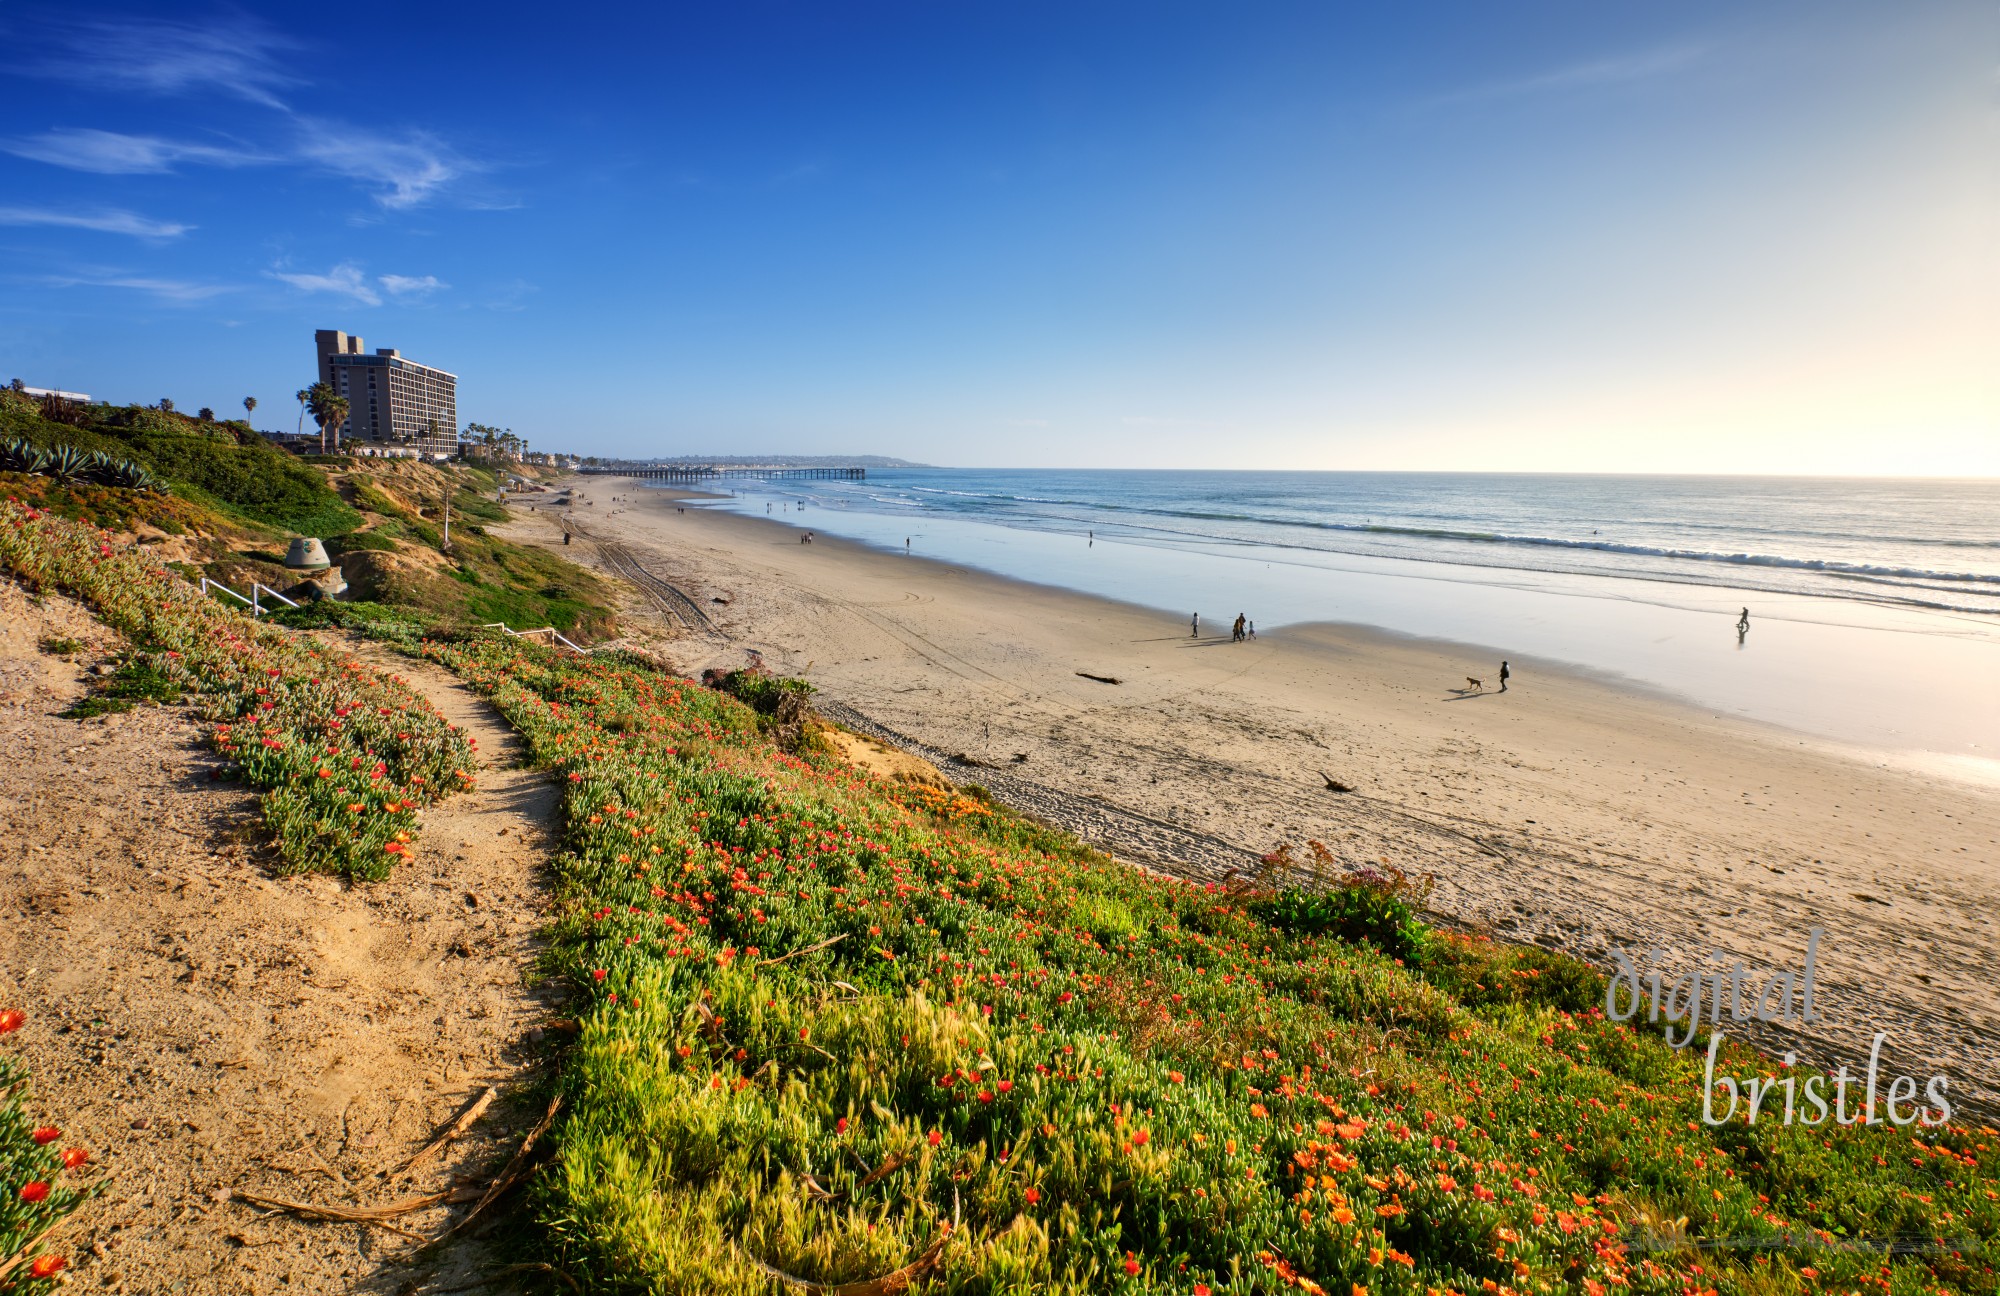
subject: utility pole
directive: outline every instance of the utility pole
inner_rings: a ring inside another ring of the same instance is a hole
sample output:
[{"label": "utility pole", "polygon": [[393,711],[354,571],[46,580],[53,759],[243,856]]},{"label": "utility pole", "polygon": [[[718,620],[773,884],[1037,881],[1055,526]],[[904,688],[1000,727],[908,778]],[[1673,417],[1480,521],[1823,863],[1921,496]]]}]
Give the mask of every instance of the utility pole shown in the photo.
[{"label": "utility pole", "polygon": [[441,552],[448,555],[451,551],[450,528],[450,509],[452,486],[448,476],[444,487],[443,526]]}]

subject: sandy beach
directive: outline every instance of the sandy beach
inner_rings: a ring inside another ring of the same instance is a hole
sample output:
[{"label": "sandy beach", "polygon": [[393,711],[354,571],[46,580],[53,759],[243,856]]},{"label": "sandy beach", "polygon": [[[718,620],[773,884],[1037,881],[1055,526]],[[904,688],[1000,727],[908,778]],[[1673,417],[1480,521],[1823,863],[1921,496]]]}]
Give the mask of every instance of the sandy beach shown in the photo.
[{"label": "sandy beach", "polygon": [[[1817,953],[1820,1022],[1768,1029],[1763,1041],[1823,1065],[1864,1068],[1877,1031],[1897,1071],[1950,1074],[1953,1092],[1990,1111],[1999,1078],[2000,1000],[1993,988],[2000,795],[1963,783],[1940,782],[1876,757],[1517,657],[1510,689],[1497,691],[1498,653],[1340,624],[1293,627],[1236,644],[1222,624],[1191,638],[1186,618],[820,537],[807,546],[792,525],[681,507],[675,494],[612,479],[585,480],[573,515],[587,532],[565,554],[629,575],[635,565],[688,600],[636,590],[625,623],[684,671],[761,660],[814,682],[833,717],[890,739],[1135,863],[1207,879],[1249,870],[1276,845],[1320,840],[1352,867],[1383,860],[1436,876],[1431,905],[1444,920],[1610,963],[1610,949],[1656,950],[1670,976],[1739,960],[1758,977],[1802,967],[1811,928],[1825,928]],[[522,515],[509,534],[560,547],[559,519],[547,510]]]}]

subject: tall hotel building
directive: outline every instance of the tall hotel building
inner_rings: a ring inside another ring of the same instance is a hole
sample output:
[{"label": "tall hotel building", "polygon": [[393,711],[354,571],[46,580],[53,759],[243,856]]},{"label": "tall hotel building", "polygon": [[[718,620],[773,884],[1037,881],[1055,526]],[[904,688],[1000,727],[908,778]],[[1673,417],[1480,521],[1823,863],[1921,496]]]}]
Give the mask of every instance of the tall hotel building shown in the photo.
[{"label": "tall hotel building", "polygon": [[402,358],[398,349],[379,349],[372,354],[364,353],[363,338],[335,330],[316,331],[320,380],[349,402],[349,417],[342,437],[414,450],[426,456],[457,454],[456,375]]}]

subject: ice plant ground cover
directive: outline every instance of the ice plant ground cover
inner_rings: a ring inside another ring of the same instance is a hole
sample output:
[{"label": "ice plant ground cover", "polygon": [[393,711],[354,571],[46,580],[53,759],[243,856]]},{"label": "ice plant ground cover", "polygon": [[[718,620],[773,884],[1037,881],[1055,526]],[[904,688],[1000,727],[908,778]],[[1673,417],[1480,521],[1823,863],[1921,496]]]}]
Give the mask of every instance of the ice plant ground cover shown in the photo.
[{"label": "ice plant ground cover", "polygon": [[[556,864],[563,907],[549,957],[587,999],[566,1071],[559,1158],[537,1192],[555,1263],[588,1291],[771,1292],[781,1274],[827,1284],[910,1278],[937,1292],[1428,1292],[1995,1291],[1989,1239],[2000,1235],[1994,1131],[1961,1123],[1939,1130],[1702,1124],[1699,1058],[1603,1015],[1601,977],[1557,955],[1427,932],[1406,963],[1363,946],[1274,925],[1268,903],[1133,870],[979,799],[879,782],[827,759],[791,756],[760,736],[749,708],[628,656],[575,657],[516,642],[470,639],[422,646],[491,697],[563,784],[566,848]],[[1731,1045],[1731,1074],[1757,1071],[1760,1059]]]},{"label": "ice plant ground cover", "polygon": [[137,546],[119,547],[109,534],[11,501],[0,506],[0,567],[33,588],[59,590],[82,601],[132,645],[127,667],[180,692],[212,723],[211,740],[247,782],[261,790],[263,812],[287,871],[318,869],[363,878],[382,878],[409,849],[418,807],[469,784],[475,765],[470,745],[420,694],[388,675],[343,656],[310,636],[266,626],[199,594]]},{"label": "ice plant ground cover", "polygon": [[[95,1186],[77,1186],[76,1176],[90,1160],[89,1151],[71,1143],[57,1126],[38,1126],[25,1113],[26,1078],[12,1060],[0,1055],[0,1140],[0,1291],[45,1291],[53,1277],[68,1267],[67,1257],[43,1246],[50,1231],[96,1192]],[[20,1011],[0,1009],[0,1039],[18,1028],[24,1019]]]}]

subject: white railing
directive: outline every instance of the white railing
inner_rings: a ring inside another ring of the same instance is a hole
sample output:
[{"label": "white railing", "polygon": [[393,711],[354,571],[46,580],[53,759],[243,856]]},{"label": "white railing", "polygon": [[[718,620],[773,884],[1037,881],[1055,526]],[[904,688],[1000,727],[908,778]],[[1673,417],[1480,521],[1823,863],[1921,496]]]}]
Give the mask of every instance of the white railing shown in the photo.
[{"label": "white railing", "polygon": [[299,608],[299,604],[260,582],[252,581],[250,597],[246,597],[221,582],[203,576],[199,578],[199,589],[204,596],[208,595],[211,589],[220,590],[251,610],[254,618],[259,617],[269,610],[262,606],[261,599],[265,594],[292,608]]},{"label": "white railing", "polygon": [[[203,576],[198,579],[200,591],[206,596],[213,589],[228,595],[250,609],[255,618],[270,610],[261,606],[261,597],[266,594],[292,608],[298,608],[299,604],[260,582],[251,582],[251,595],[247,598],[222,582]],[[516,631],[503,622],[483,623],[480,628],[498,629],[509,637],[522,638],[545,635],[573,651],[583,655],[598,650],[594,648],[586,649],[569,640],[552,626],[522,631]]]},{"label": "white railing", "polygon": [[508,637],[525,638],[537,635],[547,635],[571,650],[580,654],[585,654],[598,650],[594,648],[586,649],[569,640],[551,626],[525,631],[516,631],[502,622],[482,624],[481,628],[492,628],[501,630]]}]

